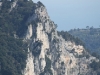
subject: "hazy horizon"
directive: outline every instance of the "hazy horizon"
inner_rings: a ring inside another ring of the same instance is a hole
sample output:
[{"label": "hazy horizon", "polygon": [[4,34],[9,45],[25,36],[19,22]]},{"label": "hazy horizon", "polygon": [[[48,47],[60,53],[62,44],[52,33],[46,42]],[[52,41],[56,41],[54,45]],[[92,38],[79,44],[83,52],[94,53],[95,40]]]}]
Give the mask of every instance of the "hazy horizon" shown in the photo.
[{"label": "hazy horizon", "polygon": [[[47,0],[40,0],[46,7],[48,13],[52,21],[56,22],[54,23],[58,25],[58,28],[56,29],[61,30],[65,30],[69,31],[68,30],[76,28],[76,29],[79,28],[86,28],[86,26],[90,26],[90,27],[94,26],[92,27],[97,28],[100,26],[100,7],[99,9],[100,5],[100,0],[94,0],[96,1],[92,0],[61,0],[63,1],[59,0],[60,1],[56,0],[49,0],[51,1]],[[40,1],[38,0],[32,0],[35,2]]]}]

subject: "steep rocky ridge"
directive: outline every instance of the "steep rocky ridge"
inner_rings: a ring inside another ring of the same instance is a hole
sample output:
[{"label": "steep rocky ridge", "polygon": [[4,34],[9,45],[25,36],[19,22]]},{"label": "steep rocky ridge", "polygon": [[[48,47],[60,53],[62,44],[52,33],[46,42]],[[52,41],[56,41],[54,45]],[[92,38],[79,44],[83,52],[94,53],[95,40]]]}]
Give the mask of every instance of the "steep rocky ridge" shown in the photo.
[{"label": "steep rocky ridge", "polygon": [[[23,72],[24,75],[96,75],[96,74],[89,66],[90,63],[94,60],[98,62],[98,60],[90,55],[89,54],[82,45],[76,45],[74,41],[73,42],[69,41],[65,41],[65,39],[60,35],[58,35],[56,28],[56,26],[53,21],[51,21],[47,13],[47,11],[44,5],[40,2],[39,1],[36,5],[35,11],[33,12],[33,16],[29,18],[27,23],[29,23],[28,29],[25,37],[24,42],[27,42],[28,44],[29,49],[28,52],[27,62],[25,70]],[[89,57],[86,57],[87,56]]]},{"label": "steep rocky ridge", "polygon": [[[76,44],[76,41],[69,39],[71,40],[66,40],[67,36],[66,38],[64,38],[61,33],[60,35],[56,29],[56,24],[52,21],[48,15],[47,11],[44,5],[39,1],[38,3],[34,3],[30,0],[29,1],[25,0],[11,0],[11,2],[6,2],[6,0],[2,0],[4,1],[1,6],[0,17],[0,36],[3,36],[1,35],[5,36],[2,38],[0,37],[1,40],[0,44],[0,48],[3,46],[5,46],[4,50],[2,49],[0,49],[1,52],[2,50],[2,53],[0,53],[0,75],[42,75],[97,75],[97,73],[88,65],[94,61],[98,62],[99,60],[89,54],[84,47],[80,43]],[[5,38],[6,36],[7,42],[7,46],[4,42],[3,38]],[[5,53],[5,57],[3,57],[3,52]],[[70,38],[71,35],[69,34],[68,38]],[[16,40],[18,40],[16,46]],[[6,60],[11,58],[9,59],[13,61]],[[23,42],[25,44],[20,44]],[[4,52],[6,47],[6,52]],[[10,39],[13,38],[14,40]],[[11,42],[8,41],[12,40],[11,41]],[[1,65],[2,63],[3,65],[3,66]],[[10,42],[10,47],[9,45]],[[27,59],[26,57],[27,54]],[[4,59],[5,58],[6,58],[8,59]],[[4,64],[6,63],[7,65]],[[25,46],[25,50],[24,48]],[[27,51],[26,49],[27,47]],[[26,63],[25,61],[26,59]]]}]

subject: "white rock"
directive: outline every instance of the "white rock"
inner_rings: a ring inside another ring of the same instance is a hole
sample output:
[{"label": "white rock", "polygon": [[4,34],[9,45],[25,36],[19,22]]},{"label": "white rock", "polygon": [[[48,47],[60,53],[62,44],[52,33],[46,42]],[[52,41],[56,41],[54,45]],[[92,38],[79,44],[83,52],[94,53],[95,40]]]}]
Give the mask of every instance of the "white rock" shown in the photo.
[{"label": "white rock", "polygon": [[25,39],[30,39],[32,36],[33,29],[31,23],[28,27],[28,28]]},{"label": "white rock", "polygon": [[[34,72],[34,58],[31,52],[29,52],[28,55],[26,62],[27,62],[26,67],[23,73],[23,75],[35,75]],[[29,50],[29,49],[28,48],[28,50]]]}]

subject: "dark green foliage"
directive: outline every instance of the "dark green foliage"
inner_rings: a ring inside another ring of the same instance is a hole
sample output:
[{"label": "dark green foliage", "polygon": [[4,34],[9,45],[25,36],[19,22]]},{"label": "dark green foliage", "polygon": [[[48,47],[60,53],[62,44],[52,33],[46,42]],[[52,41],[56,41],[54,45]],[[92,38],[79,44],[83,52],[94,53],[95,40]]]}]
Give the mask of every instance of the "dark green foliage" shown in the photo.
[{"label": "dark green foliage", "polygon": [[[14,0],[10,1],[4,0],[1,1],[3,2],[0,12],[0,75],[22,75],[21,71],[25,68],[27,55],[27,44],[23,43],[22,39],[19,38],[22,37],[25,33],[26,30],[28,26],[27,21],[28,18],[33,14],[35,6],[34,6],[35,4],[30,0],[31,1],[23,0],[18,0],[17,5],[17,7],[13,8],[11,12],[9,10],[11,7],[11,5]],[[20,37],[16,39],[14,37],[14,34],[16,34]]]},{"label": "dark green foliage", "polygon": [[85,44],[85,47],[89,49],[90,50],[92,50],[89,52],[97,52],[99,55],[100,51],[100,28],[92,28],[88,29],[84,29],[74,30],[69,31],[69,33],[76,37],[77,37],[82,40]]},{"label": "dark green foliage", "polygon": [[41,6],[45,6],[39,1],[38,0],[38,4],[39,8]]},{"label": "dark green foliage", "polygon": [[[97,75],[100,75],[100,61],[99,62],[96,62],[96,61],[92,61],[92,63],[90,64],[90,66],[94,71],[96,71]],[[100,59],[99,59],[100,60]]]},{"label": "dark green foliage", "polygon": [[3,9],[2,12],[4,12],[8,13],[8,12],[7,8],[8,10],[11,6],[11,2],[6,0],[4,0],[2,1],[2,5],[1,9]]},{"label": "dark green foliage", "polygon": [[15,39],[15,38],[5,34],[0,34],[0,58],[1,70],[0,71],[1,75],[21,75],[21,70],[25,68],[25,64],[27,63],[25,63],[27,56],[27,51],[26,47],[22,47],[24,46],[23,42],[19,39]]},{"label": "dark green foliage", "polygon": [[93,61],[90,65],[91,69],[92,67],[94,71],[95,71],[100,68],[100,62]]},{"label": "dark green foliage", "polygon": [[23,35],[25,32],[27,28],[27,24],[26,23],[29,17],[32,16],[32,15],[34,11],[35,5],[34,7],[35,4],[31,1],[27,1],[19,0],[17,3],[18,6],[13,9],[9,14],[8,11],[9,13],[9,9],[11,6],[11,2],[10,1],[6,1],[3,3],[0,13],[1,11],[0,16],[0,27],[2,32],[4,32],[12,34],[15,32],[16,32],[19,37],[23,36]]},{"label": "dark green foliage", "polygon": [[76,43],[76,45],[83,45],[84,46],[83,42],[79,39],[74,37],[75,36],[70,35],[66,30],[65,32],[63,31],[59,32],[58,31],[58,35],[62,35],[63,38],[67,41],[71,41]]}]

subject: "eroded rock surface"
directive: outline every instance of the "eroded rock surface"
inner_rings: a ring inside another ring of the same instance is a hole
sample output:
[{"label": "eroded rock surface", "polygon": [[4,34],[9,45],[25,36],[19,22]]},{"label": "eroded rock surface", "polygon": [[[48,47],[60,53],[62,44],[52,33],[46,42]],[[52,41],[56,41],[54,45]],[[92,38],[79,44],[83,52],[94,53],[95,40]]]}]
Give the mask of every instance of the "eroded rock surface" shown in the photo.
[{"label": "eroded rock surface", "polygon": [[[98,60],[94,57],[93,57],[87,52],[86,51],[84,47],[80,45],[76,45],[75,42],[67,41],[60,35],[58,35],[56,28],[56,26],[53,21],[51,21],[50,17],[49,17],[46,9],[44,5],[42,5],[39,1],[36,5],[35,11],[33,12],[33,16],[28,19],[28,23],[30,23],[30,25],[28,27],[24,41],[25,42],[27,42],[29,47],[28,48],[28,54],[26,62],[27,63],[26,66],[25,70],[23,71],[23,75],[96,75],[96,74],[89,66],[89,64],[94,60]],[[86,56],[89,56],[87,59]]]}]

